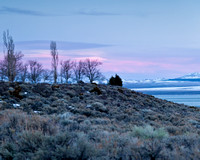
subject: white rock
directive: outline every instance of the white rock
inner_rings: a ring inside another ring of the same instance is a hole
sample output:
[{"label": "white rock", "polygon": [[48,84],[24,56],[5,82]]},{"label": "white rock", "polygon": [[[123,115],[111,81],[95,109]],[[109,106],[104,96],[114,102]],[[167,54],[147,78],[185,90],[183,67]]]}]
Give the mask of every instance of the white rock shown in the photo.
[{"label": "white rock", "polygon": [[16,90],[12,87],[9,87],[9,91],[13,92],[14,91]]},{"label": "white rock", "polygon": [[41,111],[34,111],[34,113],[41,113]]},{"label": "white rock", "polygon": [[16,108],[20,107],[20,104],[13,104],[13,107]]},{"label": "white rock", "polygon": [[74,107],[72,106],[68,106],[68,108],[74,110]]},{"label": "white rock", "polygon": [[93,106],[89,104],[88,105],[87,103],[86,108],[91,108]]}]

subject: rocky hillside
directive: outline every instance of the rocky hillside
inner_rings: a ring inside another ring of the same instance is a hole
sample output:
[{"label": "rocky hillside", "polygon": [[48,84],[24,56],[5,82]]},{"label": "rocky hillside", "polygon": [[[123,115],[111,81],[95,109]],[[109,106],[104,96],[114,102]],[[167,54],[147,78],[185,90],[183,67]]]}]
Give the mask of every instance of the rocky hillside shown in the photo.
[{"label": "rocky hillside", "polygon": [[[199,159],[200,151],[199,152],[200,142],[200,108],[178,104],[160,99],[124,88],[115,86],[90,84],[74,84],[70,85],[64,84],[57,85],[43,84],[36,84],[10,83],[0,82],[0,141],[1,145],[0,152],[0,159],[11,159],[15,158],[22,159],[85,159],[166,159]],[[48,157],[45,153],[51,150],[52,154]],[[62,136],[67,132],[69,136]],[[70,144],[73,151],[68,148]],[[26,151],[25,147],[31,148]],[[84,146],[79,145],[80,141]],[[59,149],[54,147],[59,145]],[[58,140],[62,140],[63,144]]]},{"label": "rocky hillside", "polygon": [[173,126],[188,130],[186,129],[197,131],[200,126],[200,109],[195,107],[191,107],[155,98],[155,97],[137,92],[135,92],[125,88],[114,86],[90,84],[78,84],[68,85],[64,84],[60,85],[40,84],[22,84],[16,83],[12,84],[6,83],[0,83],[0,109],[19,109],[29,113],[34,112],[41,115],[46,114],[58,114],[67,113],[75,115],[75,118],[80,122],[86,119],[92,119],[107,124],[112,125],[116,124],[117,125],[116,129],[123,129],[123,131],[129,130],[131,126],[148,124],[156,127],[169,126]]}]

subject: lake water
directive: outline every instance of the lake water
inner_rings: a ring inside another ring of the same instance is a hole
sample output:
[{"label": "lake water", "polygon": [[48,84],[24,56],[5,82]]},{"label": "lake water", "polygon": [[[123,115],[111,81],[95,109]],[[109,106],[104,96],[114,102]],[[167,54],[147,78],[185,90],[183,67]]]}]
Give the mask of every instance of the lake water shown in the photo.
[{"label": "lake water", "polygon": [[132,88],[133,90],[138,91],[143,93],[152,95],[158,98],[163,99],[177,103],[192,106],[200,107],[200,87],[198,86],[194,87],[195,86],[191,87],[171,87],[153,88]]},{"label": "lake water", "polygon": [[158,98],[163,99],[177,103],[183,104],[187,105],[192,106],[200,107],[200,94],[196,94],[195,96],[195,94],[189,95],[185,94],[181,95],[172,95],[168,94],[170,95],[152,95]]}]

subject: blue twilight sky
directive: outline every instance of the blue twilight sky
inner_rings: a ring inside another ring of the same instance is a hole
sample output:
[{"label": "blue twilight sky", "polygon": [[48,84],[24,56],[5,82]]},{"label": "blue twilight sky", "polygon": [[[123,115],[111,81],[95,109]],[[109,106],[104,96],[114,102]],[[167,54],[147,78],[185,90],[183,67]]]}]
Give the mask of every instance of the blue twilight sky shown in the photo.
[{"label": "blue twilight sky", "polygon": [[[0,34],[8,28],[16,43],[16,50],[21,50],[25,55],[24,59],[37,59],[43,63],[46,68],[50,65],[50,59],[49,44],[51,40],[57,41],[60,57],[60,59],[81,59],[86,57],[97,58],[103,61],[102,71],[108,76],[117,73],[127,79],[164,78],[171,78],[194,72],[200,71],[200,0],[102,0],[0,0]],[[0,52],[3,52],[3,47],[1,42],[1,48]],[[1,54],[0,59],[4,58]]]}]

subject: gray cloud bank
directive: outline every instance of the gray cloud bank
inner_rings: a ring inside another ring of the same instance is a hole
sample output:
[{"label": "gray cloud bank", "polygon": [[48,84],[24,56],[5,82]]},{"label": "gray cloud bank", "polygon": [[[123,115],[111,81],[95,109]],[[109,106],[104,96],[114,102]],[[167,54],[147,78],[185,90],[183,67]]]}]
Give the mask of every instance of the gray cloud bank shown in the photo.
[{"label": "gray cloud bank", "polygon": [[88,10],[82,9],[76,12],[72,13],[68,13],[65,15],[61,14],[63,15],[52,15],[46,14],[42,12],[30,10],[17,8],[7,7],[5,6],[0,8],[0,14],[14,14],[23,15],[40,16],[63,16],[78,15],[95,16],[111,16],[120,15],[120,14],[108,12],[93,10]]},{"label": "gray cloud bank", "polygon": [[60,14],[48,14],[38,11],[24,9],[18,8],[8,7],[4,6],[0,8],[0,14],[14,14],[21,15],[38,16],[71,16],[75,15],[92,16],[112,16],[127,15],[131,15],[139,17],[146,17],[153,14],[154,13],[146,13],[139,11],[132,11],[128,13],[121,13],[102,11],[94,9],[81,9],[75,12],[67,12],[69,13],[58,15]]},{"label": "gray cloud bank", "polygon": [[84,9],[80,10],[77,12],[75,13],[79,15],[96,16],[112,16],[119,15],[121,14],[108,12],[93,10],[82,10]]},{"label": "gray cloud bank", "polygon": [[[57,49],[60,50],[73,50],[88,49],[97,48],[108,47],[111,45],[99,44],[91,43],[75,42],[69,42],[61,41],[57,41]],[[18,50],[49,50],[50,48],[50,42],[52,41],[44,40],[38,40],[34,41],[27,41],[15,42],[16,48]]]},{"label": "gray cloud bank", "polygon": [[0,10],[0,14],[17,14],[24,15],[39,16],[47,16],[47,15],[41,12],[37,11],[28,10],[16,8],[6,7],[1,7]]}]

